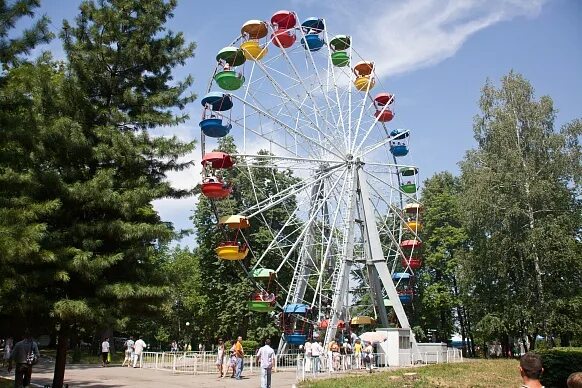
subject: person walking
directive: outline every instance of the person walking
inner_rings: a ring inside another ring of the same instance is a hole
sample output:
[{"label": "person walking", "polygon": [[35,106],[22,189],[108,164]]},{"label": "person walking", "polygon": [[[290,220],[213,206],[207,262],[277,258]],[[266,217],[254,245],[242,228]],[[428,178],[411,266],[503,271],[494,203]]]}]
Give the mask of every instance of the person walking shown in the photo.
[{"label": "person walking", "polygon": [[367,342],[365,347],[363,351],[364,356],[363,358],[365,367],[370,372],[368,373],[372,373],[372,366],[373,348],[371,344],[371,342]]},{"label": "person walking", "polygon": [[242,344],[242,336],[239,336],[235,345],[235,354],[237,361],[236,366],[235,379],[237,380],[241,380],[243,376],[241,376],[244,365],[244,350]]},{"label": "person walking", "polygon": [[147,346],[145,342],[140,338],[142,337],[138,337],[138,340],[135,342],[134,347],[133,367],[136,368],[136,366],[139,360],[139,362],[141,368],[142,360],[142,356],[143,350],[148,347]]},{"label": "person walking", "polygon": [[11,337],[9,337],[5,339],[4,347],[3,366],[8,363],[9,358],[12,351],[13,345],[13,338]]},{"label": "person walking", "polygon": [[343,345],[340,351],[342,354],[343,364],[342,366],[344,370],[353,368],[352,367],[352,355],[353,351],[348,339],[346,338],[345,337]]},{"label": "person walking", "polygon": [[269,338],[265,340],[265,345],[259,349],[256,356],[256,361],[258,365],[260,361],[261,375],[261,388],[271,388],[271,377],[273,365],[275,365],[275,354],[274,350],[270,346],[271,342]]},{"label": "person walking", "polygon": [[225,354],[225,346],[222,339],[219,339],[218,341],[217,354],[217,358],[215,364],[217,367],[219,375],[219,379],[224,377],[223,369]]},{"label": "person walking", "polygon": [[318,342],[314,339],[312,344],[311,347],[311,355],[313,363],[312,368],[313,373],[313,377],[317,377],[315,376],[320,372],[321,358],[323,355],[324,349],[320,342]]},{"label": "person walking", "polygon": [[354,346],[354,355],[356,367],[357,370],[361,369],[362,363],[362,346],[361,341],[360,339],[356,339]]},{"label": "person walking", "polygon": [[312,367],[312,344],[309,338],[305,343],[304,348],[304,357],[305,359],[304,364],[304,368],[305,372],[310,372]]},{"label": "person walking", "polygon": [[110,349],[109,338],[105,337],[101,345],[101,347],[102,367],[106,367],[109,362],[108,359]]},{"label": "person walking", "polygon": [[232,373],[230,377],[233,378],[235,377],[236,366],[237,360],[235,351],[236,341],[232,339],[229,355],[230,356],[225,374],[225,375],[228,374],[230,369],[232,369]]},{"label": "person walking", "polygon": [[11,373],[13,361],[15,364],[15,387],[17,388],[29,386],[31,381],[32,367],[37,361],[40,355],[37,343],[32,338],[29,332],[25,330],[25,335],[23,340],[16,343],[8,359],[8,372]]},{"label": "person walking", "polygon": [[130,338],[126,341],[124,345],[125,349],[124,354],[125,352],[125,357],[123,362],[122,363],[122,367],[124,367],[126,362],[127,362],[127,368],[131,367],[132,361],[133,360],[134,346],[135,343],[132,335]]}]

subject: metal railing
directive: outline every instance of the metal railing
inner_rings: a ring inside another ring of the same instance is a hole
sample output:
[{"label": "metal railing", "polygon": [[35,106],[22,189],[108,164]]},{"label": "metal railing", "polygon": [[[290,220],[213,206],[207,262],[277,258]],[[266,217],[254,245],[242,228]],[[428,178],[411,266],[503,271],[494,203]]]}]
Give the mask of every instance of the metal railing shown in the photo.
[{"label": "metal railing", "polygon": [[[212,352],[143,352],[140,362],[140,366],[144,368],[169,371],[173,373],[206,374],[218,373],[216,362],[217,360],[217,354]],[[293,371],[297,369],[297,363],[302,361],[303,354],[292,353],[276,356],[276,366],[273,370],[289,371]],[[254,373],[257,368],[254,355],[248,355],[243,358],[243,372]],[[226,373],[231,361],[227,356],[223,360],[223,373]]]},{"label": "metal railing", "polygon": [[[370,359],[370,363],[364,362],[363,356],[349,355],[333,355],[328,352],[317,358],[311,357],[297,356],[297,380],[302,381],[324,375],[330,375],[336,373],[347,373],[359,370],[382,370],[390,367],[387,361],[387,357],[385,353],[372,353]],[[463,361],[462,352],[458,349],[447,349],[447,352],[423,352],[421,356],[423,364],[461,362]],[[410,352],[403,353],[398,353],[401,359],[406,358],[411,366],[414,363]]]},{"label": "metal railing", "polygon": [[[314,378],[323,374],[342,373],[363,369],[383,369],[389,367],[385,353],[372,353],[370,363],[364,362],[363,358],[354,354],[346,355],[334,354],[327,352],[318,357],[307,357],[302,353],[294,353],[276,355],[276,365],[273,371],[296,371],[297,379],[301,381],[307,378]],[[207,374],[218,373],[216,362],[217,356],[215,352],[144,352],[139,363],[142,368],[161,370],[176,373],[199,374]],[[425,352],[421,353],[419,361],[423,364],[460,362],[464,360],[460,349],[447,349],[447,351]],[[258,370],[254,355],[248,355],[243,358],[243,373],[254,373]],[[410,352],[398,354],[402,359],[406,359],[412,366],[413,362]],[[226,373],[231,361],[229,357],[225,357],[223,363],[223,373]]]}]

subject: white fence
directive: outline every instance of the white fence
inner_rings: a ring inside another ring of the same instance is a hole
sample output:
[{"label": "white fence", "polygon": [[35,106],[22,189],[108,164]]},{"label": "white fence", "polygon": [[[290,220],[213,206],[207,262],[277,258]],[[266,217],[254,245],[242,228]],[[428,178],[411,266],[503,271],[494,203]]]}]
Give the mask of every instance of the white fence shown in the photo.
[{"label": "white fence", "polygon": [[[291,354],[281,354],[276,357],[276,370],[283,371],[296,371],[297,380],[301,381],[307,378],[313,378],[323,374],[342,373],[363,369],[383,369],[389,367],[385,353],[373,353],[369,364],[364,363],[362,359],[353,355],[335,355],[325,354],[317,358],[311,357],[306,357],[301,353],[293,353]],[[216,353],[210,352],[144,352],[140,361],[141,368],[145,368],[168,371],[174,373],[205,374],[218,373],[216,362]],[[415,362],[425,364],[458,362],[463,361],[460,349],[449,349],[445,352],[424,352],[420,354],[420,358]],[[243,365],[243,372],[248,373],[256,372],[257,367],[254,356],[244,356]],[[224,358],[223,373],[226,373],[230,362],[229,358]],[[412,357],[409,364],[413,364]],[[405,357],[410,357],[408,352]]]},{"label": "white fence", "polygon": [[[387,362],[387,356],[383,353],[372,353],[370,364],[365,363],[360,356],[356,357],[354,354],[348,355],[339,355],[333,356],[328,353],[317,358],[299,356],[300,360],[296,363],[297,367],[297,380],[300,381],[311,378],[316,378],[323,374],[345,373],[360,370],[382,370],[390,367]],[[458,349],[448,349],[443,356],[442,352],[426,352],[422,353],[416,363],[428,364],[433,363],[444,363],[459,362],[463,361],[462,352]],[[409,358],[410,365],[414,364],[410,353],[401,353],[401,358]]]},{"label": "white fence", "polygon": [[[218,373],[216,362],[217,357],[216,353],[210,352],[143,352],[142,358],[140,364],[142,368],[162,370],[170,371],[174,373],[188,373],[193,374]],[[302,359],[302,355],[294,354],[282,354],[277,357],[277,370],[296,370],[298,361]],[[243,371],[253,373],[257,367],[254,356],[249,355],[244,357],[243,362]],[[227,356],[223,364],[223,373],[226,373],[230,360]]]}]

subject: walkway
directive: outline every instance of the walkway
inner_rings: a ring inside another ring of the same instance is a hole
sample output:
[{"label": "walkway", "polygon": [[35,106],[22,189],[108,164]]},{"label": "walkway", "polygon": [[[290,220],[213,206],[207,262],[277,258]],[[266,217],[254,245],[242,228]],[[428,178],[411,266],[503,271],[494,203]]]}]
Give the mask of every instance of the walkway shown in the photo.
[{"label": "walkway", "polygon": [[[124,388],[129,387],[152,388],[169,388],[188,387],[205,388],[209,387],[226,388],[260,388],[260,376],[256,374],[246,374],[243,370],[243,379],[239,381],[229,378],[219,379],[214,375],[201,374],[199,375],[173,374],[169,372],[146,369],[123,368],[119,366],[111,366],[104,368],[94,365],[67,365],[65,377],[65,382],[71,388],[75,387],[102,388]],[[32,378],[33,386],[41,387],[52,383],[53,372],[52,365],[35,366]],[[272,383],[274,387],[292,387],[296,382],[296,376],[294,372],[274,372]],[[8,378],[8,372],[3,368],[0,376]],[[10,378],[14,378],[11,373]]]}]

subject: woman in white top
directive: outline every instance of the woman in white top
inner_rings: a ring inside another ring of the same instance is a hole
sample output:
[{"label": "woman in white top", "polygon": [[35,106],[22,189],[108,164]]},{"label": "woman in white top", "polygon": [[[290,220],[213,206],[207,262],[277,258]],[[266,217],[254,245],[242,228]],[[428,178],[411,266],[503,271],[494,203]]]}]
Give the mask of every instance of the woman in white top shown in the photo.
[{"label": "woman in white top", "polygon": [[12,337],[8,337],[5,341],[4,353],[3,362],[3,366],[5,362],[6,364],[10,358],[13,346],[13,341]]},{"label": "woman in white top", "polygon": [[219,373],[219,378],[223,378],[224,377],[223,368],[225,353],[225,346],[222,340],[223,339],[219,339],[218,344],[217,354],[217,358],[215,364]]}]

